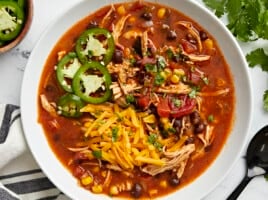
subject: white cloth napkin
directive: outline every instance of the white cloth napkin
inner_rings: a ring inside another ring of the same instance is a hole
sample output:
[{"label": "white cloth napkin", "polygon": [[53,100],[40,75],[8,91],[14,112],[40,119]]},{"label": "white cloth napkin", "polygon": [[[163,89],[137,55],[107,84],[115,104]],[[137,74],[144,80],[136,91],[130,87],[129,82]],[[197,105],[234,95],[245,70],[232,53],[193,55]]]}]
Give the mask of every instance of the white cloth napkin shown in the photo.
[{"label": "white cloth napkin", "polygon": [[0,104],[0,177],[0,200],[68,200],[69,198],[59,191],[49,180],[43,173],[34,160],[29,151],[25,141],[21,125],[20,114],[20,110],[18,106],[9,104]]}]

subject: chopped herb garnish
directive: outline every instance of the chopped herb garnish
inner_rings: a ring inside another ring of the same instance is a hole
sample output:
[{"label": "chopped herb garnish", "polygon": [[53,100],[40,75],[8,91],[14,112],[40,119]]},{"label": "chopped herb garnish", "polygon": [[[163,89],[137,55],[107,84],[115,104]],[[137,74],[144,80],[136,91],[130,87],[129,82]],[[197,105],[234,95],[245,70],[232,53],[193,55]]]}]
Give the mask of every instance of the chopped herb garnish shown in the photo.
[{"label": "chopped herb garnish", "polygon": [[172,100],[173,104],[177,107],[180,107],[182,105],[182,101],[180,99],[174,98]]},{"label": "chopped herb garnish", "polygon": [[164,57],[160,56],[157,58],[157,63],[158,71],[162,71],[165,67],[166,65],[166,61]]},{"label": "chopped herb garnish", "polygon": [[192,87],[192,89],[190,93],[188,94],[190,98],[196,98],[197,93],[199,90],[199,88],[197,87]]},{"label": "chopped herb garnish", "polygon": [[162,77],[160,73],[157,73],[155,77],[154,84],[155,82],[155,85],[159,86],[165,82],[165,78],[163,76]]},{"label": "chopped herb garnish", "polygon": [[145,68],[147,72],[155,72],[156,74],[157,70],[157,66],[154,64],[145,64]]},{"label": "chopped herb garnish", "polygon": [[136,99],[135,98],[132,94],[128,94],[130,95],[126,95],[126,102],[129,104],[135,103]]},{"label": "chopped herb garnish", "polygon": [[102,158],[102,151],[100,150],[95,150],[97,151],[92,151],[92,154],[95,158],[100,159]]},{"label": "chopped herb garnish", "polygon": [[208,121],[211,122],[215,121],[214,120],[214,116],[213,115],[209,115],[208,117]]},{"label": "chopped herb garnish", "polygon": [[207,85],[209,85],[209,81],[208,77],[203,76],[202,78],[203,82]]},{"label": "chopped herb garnish", "polygon": [[168,48],[166,52],[168,59],[172,59],[174,56],[174,55],[173,51],[169,48],[169,50]]},{"label": "chopped herb garnish", "polygon": [[152,144],[157,150],[162,151],[163,145],[157,141],[157,137],[159,137],[155,134],[150,134],[148,138],[148,143]]},{"label": "chopped herb garnish", "polygon": [[172,127],[171,127],[169,128],[168,128],[167,132],[168,130],[168,132],[173,134],[176,133],[176,129]]},{"label": "chopped herb garnish", "polygon": [[112,127],[112,142],[116,142],[118,139],[118,131],[119,131],[118,127],[114,127],[113,129]]}]

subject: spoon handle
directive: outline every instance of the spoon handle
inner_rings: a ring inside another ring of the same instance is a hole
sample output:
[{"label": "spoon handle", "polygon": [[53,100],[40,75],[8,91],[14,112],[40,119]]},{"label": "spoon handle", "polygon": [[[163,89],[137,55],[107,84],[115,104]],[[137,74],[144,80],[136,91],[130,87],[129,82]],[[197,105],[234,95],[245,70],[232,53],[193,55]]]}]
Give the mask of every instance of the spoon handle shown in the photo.
[{"label": "spoon handle", "polygon": [[248,177],[247,174],[236,188],[230,195],[227,199],[228,200],[236,200],[243,190],[251,180],[254,177]]}]

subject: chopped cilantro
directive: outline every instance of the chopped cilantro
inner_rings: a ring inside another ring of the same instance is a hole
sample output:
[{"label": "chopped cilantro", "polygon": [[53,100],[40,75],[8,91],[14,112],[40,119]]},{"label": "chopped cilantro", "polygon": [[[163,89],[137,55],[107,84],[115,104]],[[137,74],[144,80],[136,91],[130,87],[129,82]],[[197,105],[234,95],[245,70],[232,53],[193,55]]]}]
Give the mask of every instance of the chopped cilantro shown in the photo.
[{"label": "chopped cilantro", "polygon": [[211,122],[215,121],[214,120],[214,116],[213,115],[209,115],[208,117],[208,121]]},{"label": "chopped cilantro", "polygon": [[[225,13],[228,19],[227,26],[234,36],[238,39],[244,42],[248,42],[253,41],[260,39],[268,40],[268,4],[267,0],[212,0],[203,0],[206,6],[212,9],[218,17],[222,17]],[[250,67],[255,67],[253,66],[259,65],[263,71],[268,72],[268,55],[265,53],[263,48],[259,48],[246,55],[246,58],[248,62]],[[264,109],[268,111],[268,90],[266,90],[263,96]]]},{"label": "chopped cilantro", "polygon": [[192,87],[192,89],[190,93],[188,94],[190,98],[196,98],[197,93],[200,89],[197,87]]},{"label": "chopped cilantro", "polygon": [[155,77],[154,84],[155,82],[155,85],[159,86],[165,82],[165,78],[163,76],[162,77],[160,73],[157,73]]},{"label": "chopped cilantro", "polygon": [[168,48],[166,52],[168,59],[172,59],[174,56],[174,55],[173,51],[169,48],[169,50]]},{"label": "chopped cilantro", "polygon": [[260,65],[261,69],[264,71],[268,72],[268,54],[265,54],[264,50],[260,48],[257,49],[246,55],[246,58],[248,62],[250,67],[253,67],[257,65]]},{"label": "chopped cilantro", "polygon": [[164,57],[160,56],[157,58],[157,66],[159,71],[163,70],[164,69],[166,65],[166,61]]},{"label": "chopped cilantro", "polygon": [[157,137],[159,137],[155,134],[150,134],[148,138],[148,143],[152,144],[157,150],[162,151],[162,149],[163,145],[161,143],[157,141]]},{"label": "chopped cilantro", "polygon": [[145,64],[145,68],[147,72],[157,72],[157,66],[153,64]]},{"label": "chopped cilantro", "polygon": [[126,101],[128,104],[135,103],[136,100],[135,97],[131,94],[127,95],[126,96]]},{"label": "chopped cilantro", "polygon": [[92,154],[95,158],[100,159],[102,158],[102,151],[100,150],[95,150],[97,151],[92,151]]},{"label": "chopped cilantro", "polygon": [[182,101],[180,99],[174,98],[172,100],[173,104],[177,107],[180,107],[182,105]]},{"label": "chopped cilantro", "polygon": [[118,127],[114,127],[113,129],[112,127],[112,142],[116,142],[118,138],[118,131],[119,131]]},{"label": "chopped cilantro", "polygon": [[209,81],[208,77],[203,76],[202,78],[203,82],[207,85],[209,85]]}]

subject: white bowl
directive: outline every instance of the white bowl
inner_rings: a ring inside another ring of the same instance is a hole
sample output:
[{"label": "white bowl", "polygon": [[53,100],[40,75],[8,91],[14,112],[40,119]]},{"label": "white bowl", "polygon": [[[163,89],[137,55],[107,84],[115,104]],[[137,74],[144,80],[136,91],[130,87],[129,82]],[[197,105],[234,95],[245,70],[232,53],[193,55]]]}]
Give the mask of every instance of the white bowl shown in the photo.
[{"label": "white bowl", "polygon": [[[235,122],[231,133],[227,140],[225,145],[217,158],[204,173],[191,183],[176,192],[162,198],[164,199],[201,199],[206,195],[220,183],[228,173],[244,148],[248,133],[252,112],[252,93],[247,65],[243,54],[234,38],[222,23],[209,11],[201,7],[195,2],[188,0],[179,1],[175,0],[157,0],[157,2],[165,4],[178,10],[196,21],[216,39],[225,58],[230,67],[234,79],[236,100],[235,111]],[[105,5],[108,1],[91,1],[85,0],[68,10],[61,16],[48,28],[39,41],[31,54],[30,58],[25,71],[21,94],[21,110],[22,122],[25,136],[31,151],[37,162],[48,177],[59,189],[71,198],[79,200],[93,199],[97,200],[110,199],[110,197],[102,195],[95,195],[77,185],[77,181],[65,167],[61,164],[52,151],[49,146],[41,126],[37,121],[38,115],[38,89],[40,77],[47,58],[53,47],[62,35],[74,24],[79,20],[101,7]],[[122,2],[122,0],[117,0],[117,2]]]}]

